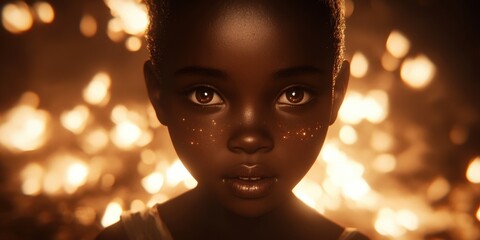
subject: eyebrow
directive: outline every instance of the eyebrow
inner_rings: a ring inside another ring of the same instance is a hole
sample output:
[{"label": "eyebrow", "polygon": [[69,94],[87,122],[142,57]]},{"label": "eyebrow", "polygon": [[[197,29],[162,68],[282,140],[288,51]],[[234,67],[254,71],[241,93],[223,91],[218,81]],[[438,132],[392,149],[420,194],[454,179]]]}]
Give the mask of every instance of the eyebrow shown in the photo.
[{"label": "eyebrow", "polygon": [[293,67],[290,68],[282,69],[278,71],[274,74],[275,79],[286,78],[298,75],[309,74],[322,74],[325,72],[318,68],[311,65],[302,65]]},{"label": "eyebrow", "polygon": [[224,79],[228,76],[227,75],[226,73],[220,70],[212,68],[197,66],[188,66],[177,70],[174,74],[175,76],[182,75],[200,75],[208,77],[219,78]]}]

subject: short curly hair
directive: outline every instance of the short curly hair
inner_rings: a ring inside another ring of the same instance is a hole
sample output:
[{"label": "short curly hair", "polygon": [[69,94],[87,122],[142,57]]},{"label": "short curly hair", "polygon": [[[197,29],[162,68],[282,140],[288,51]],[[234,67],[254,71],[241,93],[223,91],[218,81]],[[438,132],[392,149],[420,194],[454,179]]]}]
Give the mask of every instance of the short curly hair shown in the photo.
[{"label": "short curly hair", "polygon": [[[340,70],[344,58],[345,40],[344,34],[345,26],[345,20],[343,8],[344,4],[343,0],[286,0],[298,2],[300,1],[313,2],[319,5],[323,13],[327,12],[328,20],[328,32],[330,35],[330,39],[331,45],[328,47],[333,49],[334,56],[333,63],[333,77],[335,78]],[[165,34],[163,25],[169,20],[170,9],[173,1],[180,1],[178,0],[144,0],[147,5],[150,23],[146,32],[147,47],[150,55],[150,59],[154,66],[158,67],[162,59],[163,43]]]}]

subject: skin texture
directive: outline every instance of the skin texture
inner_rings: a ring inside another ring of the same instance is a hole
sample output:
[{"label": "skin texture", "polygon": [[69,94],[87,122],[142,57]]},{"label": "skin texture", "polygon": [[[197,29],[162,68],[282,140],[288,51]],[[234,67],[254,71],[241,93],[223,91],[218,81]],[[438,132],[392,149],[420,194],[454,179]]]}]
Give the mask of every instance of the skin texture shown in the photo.
[{"label": "skin texture", "polygon": [[[327,48],[328,33],[322,29],[322,20],[309,4],[274,4],[270,1],[230,1],[229,4],[195,4],[173,13],[176,17],[166,28],[167,36],[163,63],[158,69],[149,62],[145,64],[144,71],[150,99],[162,124],[168,127],[171,139],[179,157],[198,182],[197,187],[181,196],[159,206],[159,212],[175,239],[337,239],[344,229],[329,221],[299,201],[291,191],[313,164],[323,144],[328,127],[334,122],[348,83],[349,63],[344,62],[333,87],[333,50]],[[261,197],[247,198],[234,195],[224,180],[241,166],[259,166],[275,179],[275,183]],[[116,224],[117,236],[124,235],[123,230]]]}]

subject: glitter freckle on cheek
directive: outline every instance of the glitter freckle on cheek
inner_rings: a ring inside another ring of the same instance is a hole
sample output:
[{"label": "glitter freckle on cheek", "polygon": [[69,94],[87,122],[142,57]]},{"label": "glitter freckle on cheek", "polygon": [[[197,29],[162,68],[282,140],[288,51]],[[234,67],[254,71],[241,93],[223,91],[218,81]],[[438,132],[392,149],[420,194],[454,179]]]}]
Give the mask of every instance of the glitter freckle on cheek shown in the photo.
[{"label": "glitter freckle on cheek", "polygon": [[[287,130],[285,134],[281,137],[284,140],[291,138],[289,137],[294,137],[294,139],[297,139],[303,141],[311,139],[315,137],[315,132],[316,132],[322,129],[322,127],[321,125],[317,123],[315,127],[311,127],[303,128],[296,130]],[[279,124],[278,126],[280,127],[281,125]]]}]

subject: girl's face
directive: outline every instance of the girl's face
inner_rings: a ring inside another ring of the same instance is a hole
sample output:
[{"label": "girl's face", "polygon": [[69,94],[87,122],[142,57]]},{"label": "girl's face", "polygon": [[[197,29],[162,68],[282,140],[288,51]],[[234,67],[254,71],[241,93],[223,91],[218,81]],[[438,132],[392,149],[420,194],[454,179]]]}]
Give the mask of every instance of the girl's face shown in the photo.
[{"label": "girl's face", "polygon": [[156,78],[150,69],[145,70],[151,98],[161,122],[167,126],[177,154],[198,182],[198,188],[228,209],[242,216],[258,216],[269,212],[288,198],[293,196],[291,191],[313,164],[322,146],[328,127],[335,117],[332,113],[332,83],[333,53],[325,47],[328,39],[321,25],[311,16],[304,16],[290,9],[296,6],[271,7],[239,1],[236,5],[207,7],[199,5],[178,14],[167,30],[168,34],[167,46],[162,67],[162,79]]}]

